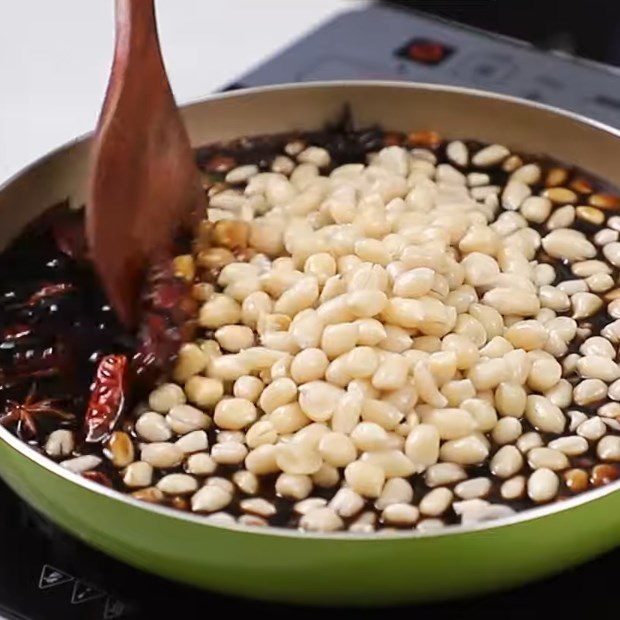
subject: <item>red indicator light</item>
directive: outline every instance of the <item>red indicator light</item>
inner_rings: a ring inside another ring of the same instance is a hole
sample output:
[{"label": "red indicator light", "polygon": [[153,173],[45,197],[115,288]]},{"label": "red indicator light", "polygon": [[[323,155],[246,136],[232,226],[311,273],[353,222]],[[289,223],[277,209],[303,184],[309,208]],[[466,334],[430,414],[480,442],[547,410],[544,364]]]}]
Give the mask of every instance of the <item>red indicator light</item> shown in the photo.
[{"label": "red indicator light", "polygon": [[454,48],[433,40],[416,38],[411,40],[397,50],[396,55],[411,61],[427,65],[436,65],[442,62],[454,52]]},{"label": "red indicator light", "polygon": [[426,43],[415,43],[409,46],[408,51],[408,55],[412,60],[425,63],[434,64],[442,60],[445,53],[443,45],[437,43],[430,42]]}]

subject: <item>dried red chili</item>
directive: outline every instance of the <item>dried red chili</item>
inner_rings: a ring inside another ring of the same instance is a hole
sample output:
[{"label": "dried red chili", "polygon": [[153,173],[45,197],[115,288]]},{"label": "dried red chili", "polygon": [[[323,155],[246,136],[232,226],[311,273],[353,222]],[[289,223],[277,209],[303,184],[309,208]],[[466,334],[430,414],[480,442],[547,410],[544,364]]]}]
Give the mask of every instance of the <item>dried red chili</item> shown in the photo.
[{"label": "dried red chili", "polygon": [[56,342],[53,346],[49,346],[42,348],[22,348],[15,350],[12,356],[11,365],[10,369],[3,374],[0,369],[0,377],[4,376],[8,380],[12,380],[16,383],[25,379],[32,379],[52,376],[58,374],[67,368],[70,361],[68,352],[62,342]]},{"label": "dried red chili", "polygon": [[128,358],[124,355],[106,355],[100,360],[93,385],[91,389],[91,395],[84,421],[85,441],[90,442],[99,442],[108,436],[113,429],[119,418],[126,403],[128,386]]},{"label": "dried red chili", "polygon": [[42,300],[64,294],[75,289],[75,285],[70,283],[64,283],[53,283],[44,285],[31,295],[26,302],[25,306],[33,306]]},{"label": "dried red chili", "polygon": [[[8,370],[0,368],[0,390],[8,389],[25,381],[55,376],[63,372],[69,372],[70,359],[62,343],[58,343],[54,346],[41,349],[34,349],[18,350],[12,355],[11,366]],[[18,336],[23,337],[29,334],[24,333]],[[10,342],[10,337],[5,340]]]},{"label": "dried red chili", "polygon": [[112,489],[112,483],[109,477],[105,474],[101,472],[93,470],[89,470],[82,473],[82,477],[87,479],[98,483],[108,487]]},{"label": "dried red chili", "polygon": [[175,276],[170,261],[162,259],[152,265],[146,279],[145,293],[143,297],[143,311],[141,324],[138,336],[139,346],[133,362],[136,377],[143,381],[154,380],[158,374],[167,368],[175,357],[182,343],[191,338],[193,330],[192,318],[197,310],[197,303],[191,295],[191,284]]},{"label": "dried red chili", "polygon": [[23,324],[16,324],[7,327],[3,329],[0,333],[0,340],[3,342],[12,342],[20,339],[30,335],[33,330],[29,325]]}]

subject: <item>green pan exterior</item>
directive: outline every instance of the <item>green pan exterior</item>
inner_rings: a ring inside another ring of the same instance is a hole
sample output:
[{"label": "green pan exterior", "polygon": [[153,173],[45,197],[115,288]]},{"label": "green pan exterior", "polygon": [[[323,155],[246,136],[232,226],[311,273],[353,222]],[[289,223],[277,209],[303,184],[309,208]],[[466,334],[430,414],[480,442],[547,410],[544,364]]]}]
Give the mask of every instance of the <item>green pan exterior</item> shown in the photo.
[{"label": "green pan exterior", "polygon": [[114,499],[58,474],[19,453],[5,441],[0,441],[0,470],[4,479],[19,495],[60,526],[92,546],[138,568],[188,584],[225,593],[275,601],[309,604],[376,605],[436,600],[470,595],[510,587],[560,571],[620,544],[620,491],[613,492],[565,510],[503,526],[437,536],[380,536],[368,539],[278,534],[224,528],[186,520]]},{"label": "green pan exterior", "polygon": [[[433,534],[410,533],[367,536],[302,534],[289,530],[218,527],[190,514],[145,504],[72,474],[27,447],[0,426],[0,474],[16,492],[52,520],[93,547],[141,569],[202,588],[267,600],[322,605],[342,604],[377,605],[453,598],[511,587],[552,574],[620,544],[620,480],[561,503],[521,513],[498,523],[452,528]],[[562,161],[568,161],[620,187],[619,147],[620,132],[578,116],[522,100],[455,87],[391,82],[334,82],[260,88],[221,94],[185,107],[182,112],[192,141],[196,146],[245,136],[317,128],[340,114],[345,104],[350,105],[359,126],[380,123],[394,130],[438,129],[446,136],[469,135],[485,142],[509,144],[517,151],[545,153]],[[89,141],[82,139],[59,150],[20,172],[0,189],[0,249],[47,206],[71,198],[74,204],[83,204],[87,191]]]}]

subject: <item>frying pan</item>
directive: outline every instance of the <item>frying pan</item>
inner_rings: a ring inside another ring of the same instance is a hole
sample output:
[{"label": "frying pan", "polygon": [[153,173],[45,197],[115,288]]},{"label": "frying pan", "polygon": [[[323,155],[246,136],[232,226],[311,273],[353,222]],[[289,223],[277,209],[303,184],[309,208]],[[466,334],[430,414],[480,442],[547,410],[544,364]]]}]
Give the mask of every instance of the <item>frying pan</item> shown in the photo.
[{"label": "frying pan", "polygon": [[[192,585],[242,596],[294,603],[375,605],[451,598],[510,587],[557,572],[620,544],[620,480],[564,501],[515,514],[509,518],[463,527],[454,525],[433,533],[406,532],[377,535],[315,534],[281,529],[208,524],[203,517],[142,502],[75,475],[28,447],[4,428],[0,428],[0,475],[25,500],[50,519],[90,545],[139,568]],[[387,82],[335,82],[268,87],[217,95],[185,107],[182,111],[194,146],[241,136],[314,129],[337,117],[345,103],[351,105],[357,125],[380,123],[387,129],[409,131],[433,129],[445,136],[503,143],[518,151],[543,153],[582,168],[620,187],[620,133],[612,128],[566,112],[516,99],[467,89]],[[0,189],[0,248],[17,235],[21,228],[50,205],[67,198],[76,206],[84,203],[90,141],[87,136],[70,143],[20,172]]]}]

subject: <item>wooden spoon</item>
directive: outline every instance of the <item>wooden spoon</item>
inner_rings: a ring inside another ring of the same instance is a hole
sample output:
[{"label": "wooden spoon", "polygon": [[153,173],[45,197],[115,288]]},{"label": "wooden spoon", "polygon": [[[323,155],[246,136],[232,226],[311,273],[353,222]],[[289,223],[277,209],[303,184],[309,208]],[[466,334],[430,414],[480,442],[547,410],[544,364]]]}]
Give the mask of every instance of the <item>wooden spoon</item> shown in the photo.
[{"label": "wooden spoon", "polygon": [[122,322],[129,328],[135,328],[140,320],[140,297],[148,267],[157,260],[172,258],[174,240],[179,231],[189,225],[191,216],[204,206],[205,200],[189,140],[178,110],[165,72],[158,39],[153,0],[116,0],[116,36],[114,60],[103,107],[94,139],[90,194],[86,210],[86,230],[94,262],[108,297]]}]

